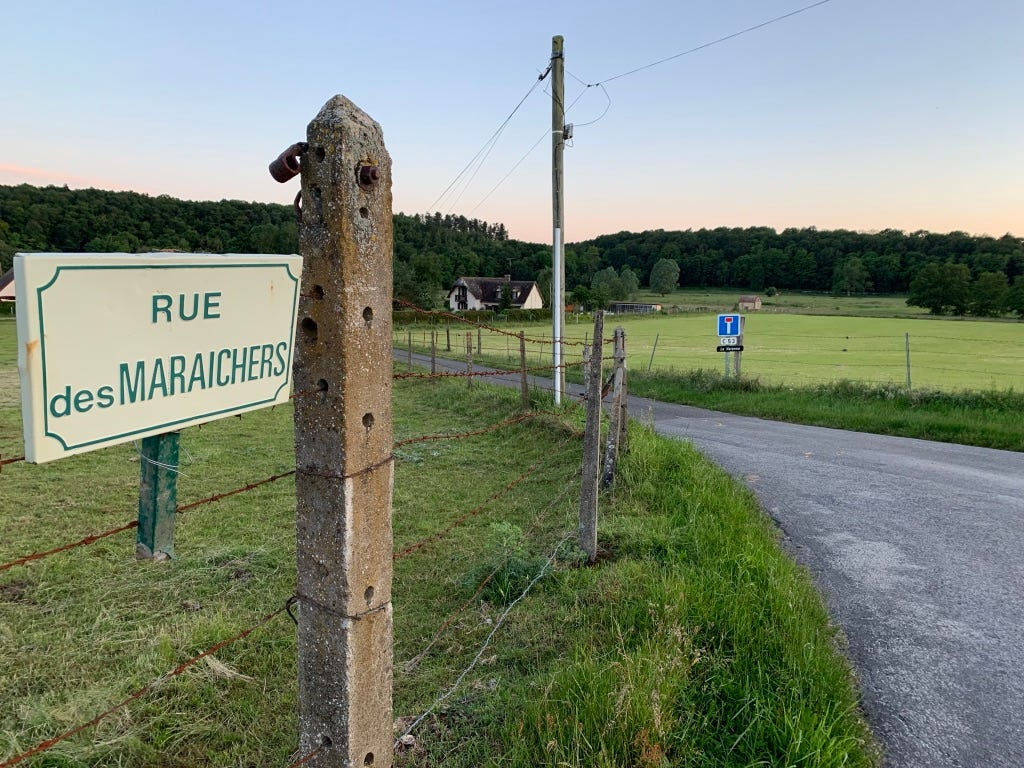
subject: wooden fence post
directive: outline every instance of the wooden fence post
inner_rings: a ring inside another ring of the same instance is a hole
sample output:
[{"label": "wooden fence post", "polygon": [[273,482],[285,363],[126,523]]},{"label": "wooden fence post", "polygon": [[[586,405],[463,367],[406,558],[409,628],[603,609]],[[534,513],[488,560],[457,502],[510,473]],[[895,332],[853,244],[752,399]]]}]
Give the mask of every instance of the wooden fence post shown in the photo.
[{"label": "wooden fence post", "polygon": [[437,334],[436,330],[431,330],[431,375],[436,375],[436,350]]},{"label": "wooden fence post", "polygon": [[451,343],[450,324],[446,322],[445,330],[446,336],[446,351],[451,352]]},{"label": "wooden fence post", "polygon": [[408,330],[407,335],[407,370],[411,372],[413,367],[413,349],[412,332]]},{"label": "wooden fence post", "polygon": [[520,361],[520,376],[521,398],[521,405],[524,410],[528,410],[530,405],[529,394],[529,388],[527,370],[527,359],[526,352],[525,335],[524,331],[520,331],[518,335],[519,339]]},{"label": "wooden fence post", "polygon": [[579,535],[580,547],[586,553],[589,563],[597,560],[597,507],[600,470],[600,446],[603,332],[604,311],[596,311],[595,316],[594,337],[587,366],[585,433],[583,451],[583,467],[579,514]]},{"label": "wooden fence post", "polygon": [[466,349],[467,371],[467,388],[472,388],[473,378],[473,348],[472,333],[467,331],[466,336]]},{"label": "wooden fence post", "polygon": [[604,467],[601,482],[602,487],[609,488],[614,479],[619,454],[621,449],[620,442],[624,430],[624,423],[626,416],[624,407],[625,401],[623,396],[625,367],[624,336],[624,329],[619,327],[614,330],[614,344],[613,393],[611,421],[607,435]]},{"label": "wooden fence post", "polygon": [[343,96],[333,97],[307,128],[308,148],[301,160],[303,202],[299,235],[307,296],[302,299],[294,365],[295,420],[298,630],[297,635],[300,754],[318,753],[314,764],[320,768],[351,766],[391,767],[393,750],[392,683],[392,553],[391,504],[393,481],[392,390],[392,221],[391,166],[379,125]]},{"label": "wooden fence post", "polygon": [[477,330],[477,347],[476,351],[478,356],[482,355],[482,329],[478,327]]}]

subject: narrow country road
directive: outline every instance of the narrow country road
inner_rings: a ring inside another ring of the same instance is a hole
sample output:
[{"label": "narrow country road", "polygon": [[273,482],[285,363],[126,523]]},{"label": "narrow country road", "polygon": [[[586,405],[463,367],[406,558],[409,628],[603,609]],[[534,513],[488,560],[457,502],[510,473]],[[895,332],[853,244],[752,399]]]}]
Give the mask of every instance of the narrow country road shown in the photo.
[{"label": "narrow country road", "polygon": [[650,409],[658,433],[691,441],[705,455],[749,487],[783,531],[788,549],[810,570],[835,620],[848,636],[849,655],[860,681],[867,718],[887,753],[886,765],[895,768],[1022,768],[1024,758],[1024,454],[783,423],[639,400],[630,403],[632,415]]},{"label": "narrow country road", "polygon": [[[768,421],[630,397],[630,416],[652,423],[659,434],[688,441],[752,490],[783,531],[785,544],[798,561],[807,566],[849,642],[848,653],[860,681],[867,718],[886,751],[886,766],[897,768],[1022,768],[1024,761],[1024,454]],[[518,386],[518,373],[494,381]],[[443,366],[458,371],[462,364],[446,362]],[[537,385],[551,387],[550,380],[538,379]]]}]

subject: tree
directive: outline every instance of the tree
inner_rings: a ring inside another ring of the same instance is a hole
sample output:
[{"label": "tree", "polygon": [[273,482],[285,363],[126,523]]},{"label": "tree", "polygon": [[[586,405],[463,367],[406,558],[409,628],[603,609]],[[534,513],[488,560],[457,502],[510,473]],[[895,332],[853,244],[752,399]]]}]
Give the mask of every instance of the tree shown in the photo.
[{"label": "tree", "polygon": [[607,294],[610,300],[620,300],[624,298],[622,284],[618,274],[614,267],[608,267],[597,272],[591,280],[591,290],[604,290]]},{"label": "tree", "polygon": [[673,259],[668,259],[662,258],[654,264],[650,277],[650,286],[651,290],[664,296],[673,291],[678,283],[680,271],[678,263]]},{"label": "tree", "polygon": [[909,294],[906,303],[911,306],[918,306],[928,309],[931,314],[940,315],[948,311],[961,315],[965,313],[970,303],[970,271],[966,265],[949,262],[943,263],[933,262],[922,267],[911,282]]},{"label": "tree", "polygon": [[848,296],[854,293],[863,293],[870,285],[868,278],[868,272],[861,258],[857,257],[851,257],[836,264],[833,274],[832,294],[844,293]]},{"label": "tree", "polygon": [[1009,291],[1006,275],[1001,272],[983,272],[971,287],[971,297],[970,310],[973,315],[985,317],[998,317],[1004,312]]},{"label": "tree", "polygon": [[624,300],[628,300],[633,299],[639,290],[640,285],[638,276],[629,266],[623,267],[619,276],[619,281],[621,285]]},{"label": "tree", "polygon": [[542,299],[544,308],[553,306],[552,298],[553,280],[553,271],[551,267],[544,267],[538,272],[536,280]]},{"label": "tree", "polygon": [[1005,304],[1006,309],[1018,315],[1019,318],[1024,319],[1024,278],[1018,278],[1008,292]]}]

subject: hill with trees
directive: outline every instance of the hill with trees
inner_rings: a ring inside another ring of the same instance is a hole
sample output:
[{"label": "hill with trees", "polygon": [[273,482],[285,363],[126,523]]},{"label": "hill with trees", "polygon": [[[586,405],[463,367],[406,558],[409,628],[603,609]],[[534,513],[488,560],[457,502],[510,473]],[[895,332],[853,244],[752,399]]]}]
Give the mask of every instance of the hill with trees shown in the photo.
[{"label": "hill with trees", "polygon": [[[566,246],[566,287],[576,300],[594,304],[628,298],[642,284],[663,295],[676,286],[727,287],[750,291],[797,290],[842,293],[909,293],[909,301],[934,313],[997,315],[1007,309],[1024,313],[1024,240],[1008,234],[998,238],[955,232],[944,234],[890,230],[873,233],[833,230],[751,227],[608,234]],[[8,269],[15,251],[92,252],[141,252],[166,249],[200,252],[287,253],[298,252],[296,217],[292,206],[238,201],[198,202],[135,193],[20,185],[0,187],[0,271]],[[433,306],[459,275],[510,275],[517,280],[538,280],[546,297],[551,283],[550,246],[509,239],[505,226],[453,214],[394,214],[395,296],[425,307]]]}]

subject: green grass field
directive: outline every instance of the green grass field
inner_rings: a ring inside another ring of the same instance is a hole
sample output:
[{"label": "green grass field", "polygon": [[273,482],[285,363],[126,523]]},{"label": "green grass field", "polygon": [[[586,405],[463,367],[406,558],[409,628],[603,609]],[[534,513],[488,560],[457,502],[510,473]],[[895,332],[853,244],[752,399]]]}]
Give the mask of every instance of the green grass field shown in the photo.
[{"label": "green grass field", "polygon": [[[522,593],[554,552],[552,567],[515,608],[463,684],[418,730],[416,747],[397,755],[398,766],[719,766],[794,765],[825,768],[877,766],[877,751],[862,719],[840,639],[808,577],[779,548],[777,531],[746,491],[688,447],[634,427],[620,479],[602,501],[599,565],[585,568],[571,544],[555,545],[575,531],[580,415],[571,407],[548,416],[468,439],[414,443],[397,450],[394,521],[396,551],[443,529],[468,510],[481,509],[449,534],[395,563],[395,712],[404,724],[435,702],[472,662],[513,597]],[[136,563],[132,531],[0,573],[0,762],[85,721],[171,669],[278,608],[294,589],[294,484],[287,478],[183,513],[177,520],[176,560],[166,563]],[[297,704],[294,625],[282,615],[87,730],[22,763],[36,768],[286,766],[295,758]],[[135,517],[139,467],[138,450],[131,443],[43,465],[12,464],[0,471],[0,563],[123,524]],[[277,407],[184,430],[181,505],[294,467],[290,407]],[[395,388],[395,438],[475,430],[517,413],[518,393],[454,381],[405,381]],[[8,384],[0,402],[0,455],[21,452],[13,323],[0,323],[0,374]],[[530,469],[530,477],[489,504],[480,503]]]},{"label": "green grass field", "polygon": [[[911,387],[946,391],[1021,389],[1024,384],[1024,323],[940,320],[923,316],[916,319],[747,312],[741,373],[766,383],[799,386],[844,380],[880,384],[907,384],[907,337],[909,333]],[[724,370],[724,353],[717,353],[716,312],[692,312],[676,314],[605,316],[606,336],[620,324],[627,332],[628,367],[633,370]],[[484,330],[481,344],[485,354],[518,361],[517,340]],[[590,338],[593,327],[589,316],[567,318],[566,338],[572,342]],[[430,344],[425,325],[396,329],[395,346],[400,350],[407,345],[407,332],[411,332],[418,351]],[[550,361],[550,347],[532,343],[528,352],[531,366]],[[462,355],[466,330],[472,331],[475,345],[476,331],[452,322],[453,351]],[[540,324],[526,327],[508,326],[509,330],[524,330],[529,338],[550,338],[550,327]],[[568,359],[580,359],[580,346],[567,349]],[[441,352],[445,351],[444,327],[440,328]]]},{"label": "green grass field", "polygon": [[927,311],[921,308],[908,306],[903,295],[874,295],[836,296],[804,292],[784,292],[771,297],[763,293],[737,289],[698,289],[688,288],[677,290],[665,296],[649,292],[643,292],[638,295],[637,301],[662,305],[666,311],[700,311],[729,312],[736,311],[738,297],[743,294],[755,293],[761,296],[763,303],[761,314],[781,312],[804,314],[887,317],[904,317],[913,318],[927,316]]}]

